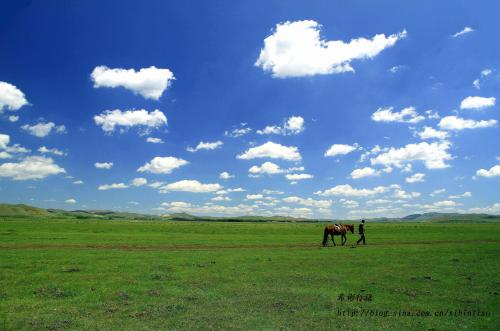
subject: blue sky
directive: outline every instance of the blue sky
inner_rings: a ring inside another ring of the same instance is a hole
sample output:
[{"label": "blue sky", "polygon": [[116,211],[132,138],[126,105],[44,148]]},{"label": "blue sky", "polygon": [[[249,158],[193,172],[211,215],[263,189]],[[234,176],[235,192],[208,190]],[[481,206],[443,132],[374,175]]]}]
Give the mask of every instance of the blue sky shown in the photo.
[{"label": "blue sky", "polygon": [[25,203],[48,208],[81,209],[107,209],[153,213],[186,212],[211,215],[284,215],[329,218],[350,218],[395,216],[432,211],[500,213],[500,158],[497,96],[500,84],[500,44],[495,41],[500,31],[496,14],[500,6],[492,2],[453,1],[436,4],[432,2],[280,1],[231,2],[225,1],[149,1],[145,3],[122,1],[119,7],[112,1],[4,1],[0,6],[0,201],[10,203]]}]

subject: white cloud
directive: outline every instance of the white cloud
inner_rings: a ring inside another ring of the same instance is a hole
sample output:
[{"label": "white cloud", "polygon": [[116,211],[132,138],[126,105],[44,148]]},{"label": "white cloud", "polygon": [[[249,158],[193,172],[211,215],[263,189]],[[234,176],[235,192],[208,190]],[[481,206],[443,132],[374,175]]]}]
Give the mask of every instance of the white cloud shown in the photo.
[{"label": "white cloud", "polygon": [[479,213],[496,214],[500,214],[500,203],[496,203],[490,206],[479,208],[470,208],[469,211],[473,213]]},{"label": "white cloud", "polygon": [[220,148],[223,144],[223,142],[221,141],[209,142],[205,142],[201,141],[195,148],[189,147],[188,146],[187,151],[192,152],[196,152],[200,150],[212,150]]},{"label": "white cloud", "polygon": [[455,38],[463,35],[474,31],[475,30],[471,28],[467,26],[465,27],[460,31],[451,36]]},{"label": "white cloud", "polygon": [[480,89],[480,79],[475,79],[473,82],[473,86],[477,89]]},{"label": "white cloud", "polygon": [[372,189],[358,189],[354,188],[348,184],[338,185],[329,189],[322,191],[318,191],[314,193],[322,196],[343,196],[347,197],[351,196],[356,197],[364,197],[371,196],[379,194],[386,193],[389,189],[388,187],[378,186]]},{"label": "white cloud", "polygon": [[65,203],[70,204],[76,204],[77,201],[75,199],[71,198],[69,200],[68,198],[65,202]]},{"label": "white cloud", "polygon": [[477,176],[489,178],[493,177],[497,177],[500,176],[500,165],[496,165],[487,170],[488,169],[483,169],[477,170],[476,175]]},{"label": "white cloud", "polygon": [[392,202],[391,200],[383,199],[376,199],[374,200],[370,200],[366,201],[366,204],[369,205],[386,204],[388,204]]},{"label": "white cloud", "polygon": [[242,154],[237,156],[238,159],[243,159],[247,160],[257,158],[265,158],[280,159],[292,161],[301,161],[301,156],[297,147],[291,146],[290,147],[275,143],[271,142],[267,142],[262,145],[255,147],[250,148]]},{"label": "white cloud", "polygon": [[430,192],[430,196],[434,197],[435,196],[440,194],[446,192],[446,189],[442,188],[440,189],[438,189],[434,190],[431,194]]},{"label": "white cloud", "polygon": [[388,72],[395,73],[403,69],[406,66],[401,65],[398,65],[394,66],[387,70],[390,71]]},{"label": "white cloud", "polygon": [[4,109],[15,111],[18,110],[25,105],[29,104],[25,97],[24,93],[15,86],[11,84],[6,82],[0,81],[0,113],[2,113]]},{"label": "white cloud", "polygon": [[489,97],[469,96],[461,101],[460,108],[463,109],[480,109],[494,106],[496,102],[496,98],[494,97]]},{"label": "white cloud", "polygon": [[399,112],[393,112],[393,107],[388,107],[386,108],[379,108],[372,114],[371,119],[377,122],[392,122],[413,123],[417,123],[425,119],[425,117],[418,114],[414,107],[408,107],[403,109]]},{"label": "white cloud", "polygon": [[66,173],[65,169],[54,163],[53,159],[42,156],[30,156],[17,163],[4,163],[0,165],[0,177],[7,177],[18,180],[42,179],[52,175],[56,175],[62,173]]},{"label": "white cloud", "polygon": [[194,214],[210,215],[211,214],[220,215],[218,214],[229,215],[245,215],[250,213],[254,214],[255,212],[254,206],[240,204],[236,206],[227,206],[217,205],[212,203],[199,206],[184,202],[176,201],[174,202],[166,203],[162,203],[162,208],[166,208],[167,211],[176,213],[181,212],[186,212]]},{"label": "white cloud", "polygon": [[264,198],[265,197],[261,194],[248,194],[247,196],[246,194],[246,199],[249,200],[259,200]]},{"label": "white cloud", "polygon": [[5,134],[0,134],[0,159],[5,159],[13,157],[12,153],[13,154],[21,154],[30,152],[30,150],[23,147],[18,144],[13,145],[9,145],[10,141],[10,136]]},{"label": "white cloud", "polygon": [[324,154],[325,157],[333,157],[339,155],[345,155],[350,153],[358,149],[358,144],[351,145],[343,144],[333,144]]},{"label": "white cloud", "polygon": [[240,128],[233,129],[232,131],[225,131],[224,135],[229,137],[233,137],[234,138],[243,136],[252,132],[252,129],[248,127],[246,127],[246,123],[243,123]]},{"label": "white cloud", "polygon": [[358,179],[366,177],[375,176],[379,176],[380,174],[380,172],[370,167],[363,167],[365,168],[356,169],[351,172],[350,176],[354,179]]},{"label": "white cloud", "polygon": [[225,171],[221,173],[220,172],[219,177],[220,179],[227,180],[231,178],[234,178],[235,176],[230,174],[229,172]]},{"label": "white cloud", "polygon": [[472,193],[468,191],[462,194],[456,195],[452,195],[448,196],[448,199],[454,199],[467,198],[472,197]]},{"label": "white cloud", "polygon": [[102,190],[102,191],[114,189],[124,189],[129,188],[129,185],[128,185],[124,183],[114,183],[110,184],[105,184],[98,186],[98,190]]},{"label": "white cloud", "polygon": [[302,173],[300,174],[286,174],[285,176],[288,180],[295,181],[299,180],[312,179],[314,176],[310,174]]},{"label": "white cloud", "polygon": [[422,131],[415,133],[423,140],[432,139],[434,138],[442,140],[448,138],[448,133],[444,131],[440,131],[435,129],[434,128],[425,126],[423,131]]},{"label": "white cloud", "polygon": [[145,178],[134,178],[132,181],[132,185],[135,186],[142,186],[147,184],[147,179]]},{"label": "white cloud", "polygon": [[275,190],[264,189],[263,188],[262,193],[270,195],[279,195],[284,194],[284,192]]},{"label": "white cloud", "polygon": [[165,142],[160,138],[148,137],[146,140],[146,142],[156,144],[162,144]]},{"label": "white cloud", "polygon": [[151,112],[143,109],[122,111],[119,108],[114,110],[107,110],[99,115],[94,116],[95,125],[101,126],[102,130],[107,133],[111,133],[115,131],[115,127],[120,126],[125,129],[136,126],[145,128],[145,133],[149,130],[158,128],[167,125],[167,118],[164,113],[157,109]]},{"label": "white cloud", "polygon": [[441,119],[438,125],[441,129],[448,130],[456,130],[473,129],[482,128],[493,127],[497,125],[497,120],[494,119],[477,121],[469,119],[465,119],[455,116],[446,116]]},{"label": "white cloud", "polygon": [[44,146],[43,146],[38,149],[39,152],[44,154],[49,153],[60,156],[62,156],[67,155],[62,151],[61,151],[56,148],[52,148],[50,149]]},{"label": "white cloud", "polygon": [[97,168],[100,169],[111,169],[113,166],[113,162],[107,162],[99,163],[101,162],[97,162],[93,165]]},{"label": "white cloud", "polygon": [[80,185],[84,183],[82,180],[77,180],[73,182],[73,184],[78,185]]},{"label": "white cloud", "polygon": [[62,125],[56,126],[53,122],[49,122],[45,123],[41,122],[39,123],[31,126],[27,124],[22,126],[21,128],[26,131],[30,134],[34,136],[42,138],[47,136],[53,131],[56,133],[61,134],[66,133],[66,129],[64,125]]},{"label": "white cloud", "polygon": [[445,162],[452,159],[452,156],[447,152],[451,144],[447,141],[443,141],[439,142],[434,142],[430,144],[426,142],[422,142],[417,144],[410,144],[398,149],[392,147],[386,152],[378,155],[370,160],[372,165],[394,166],[400,168],[402,168],[412,162],[419,161],[423,162],[427,169],[440,169],[449,167],[449,165]]},{"label": "white cloud", "polygon": [[227,196],[220,195],[210,199],[212,201],[216,201],[214,202],[221,201],[232,201],[232,199]]},{"label": "white cloud", "polygon": [[317,200],[310,198],[305,199],[300,197],[295,196],[292,196],[284,198],[281,200],[286,203],[292,203],[311,207],[322,208],[329,208],[332,206],[333,202],[330,200]]},{"label": "white cloud", "polygon": [[347,43],[343,41],[330,41],[322,40],[320,36],[320,24],[311,20],[288,22],[277,24],[274,32],[264,40],[264,46],[255,65],[266,71],[270,71],[274,77],[281,78],[307,76],[322,74],[330,74],[355,71],[350,62],[357,59],[370,59],[376,56],[384,49],[392,46],[399,40],[406,36],[406,31],[391,35],[387,37],[383,34],[376,35],[371,39],[361,38],[353,39]]},{"label": "white cloud", "polygon": [[249,169],[249,173],[253,175],[269,174],[270,175],[275,174],[279,174],[284,172],[284,170],[280,168],[277,164],[270,162],[266,162],[259,166],[253,166]]},{"label": "white cloud", "polygon": [[425,174],[423,173],[416,173],[411,176],[408,177],[404,180],[408,183],[412,183],[423,182],[425,177]]},{"label": "white cloud", "polygon": [[360,204],[356,201],[352,200],[348,200],[342,199],[342,206],[345,208],[357,208],[359,205]]},{"label": "white cloud", "polygon": [[9,121],[13,123],[18,121],[19,120],[19,116],[15,115],[10,115],[8,118]]},{"label": "white cloud", "polygon": [[492,70],[488,68],[486,68],[482,70],[481,73],[481,77],[485,77],[490,75],[492,72]]},{"label": "white cloud", "polygon": [[404,200],[416,198],[420,197],[421,194],[418,192],[407,192],[405,191],[400,188],[396,188],[394,192],[394,197],[398,199],[404,199]]},{"label": "white cloud", "polygon": [[170,191],[188,192],[199,193],[205,193],[214,192],[222,189],[224,187],[217,183],[203,184],[196,180],[182,180],[172,183],[171,183],[161,187],[160,189],[163,193]]},{"label": "white cloud", "polygon": [[116,87],[123,87],[134,92],[135,94],[139,94],[145,98],[157,100],[161,97],[163,93],[171,84],[175,78],[172,72],[168,69],[160,69],[153,66],[147,68],[143,68],[138,71],[131,69],[122,69],[120,68],[112,69],[105,66],[96,66],[91,74],[91,78],[94,83],[94,88],[105,87],[115,88]]},{"label": "white cloud", "polygon": [[286,120],[283,126],[268,126],[261,130],[257,130],[257,134],[263,135],[266,134],[289,135],[295,135],[300,133],[304,131],[304,119],[300,116],[292,116]]},{"label": "white cloud", "polygon": [[149,162],[140,167],[137,171],[142,172],[148,172],[156,174],[169,174],[175,169],[183,166],[188,164],[189,162],[183,159],[169,156],[170,157],[155,157]]}]

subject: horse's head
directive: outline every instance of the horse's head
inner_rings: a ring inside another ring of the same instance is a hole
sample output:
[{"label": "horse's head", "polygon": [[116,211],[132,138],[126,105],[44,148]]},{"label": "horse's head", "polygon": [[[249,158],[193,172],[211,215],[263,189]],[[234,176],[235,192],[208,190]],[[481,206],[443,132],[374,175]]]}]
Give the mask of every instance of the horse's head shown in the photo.
[{"label": "horse's head", "polygon": [[349,224],[345,226],[349,229],[347,230],[350,230],[353,235],[354,233],[354,228],[355,230],[354,224]]}]

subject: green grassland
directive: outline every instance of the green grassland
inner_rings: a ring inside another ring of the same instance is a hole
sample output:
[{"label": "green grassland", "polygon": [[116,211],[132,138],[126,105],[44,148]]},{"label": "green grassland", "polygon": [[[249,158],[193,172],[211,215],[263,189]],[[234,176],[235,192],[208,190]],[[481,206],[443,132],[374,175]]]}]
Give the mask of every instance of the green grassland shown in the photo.
[{"label": "green grassland", "polygon": [[[356,247],[352,245],[358,236],[349,234],[347,246],[321,248],[324,223],[314,223],[157,221],[50,218],[43,215],[31,217],[1,217],[0,226],[0,330],[146,330],[169,329],[249,329],[436,330],[498,330],[500,326],[500,223],[460,224],[450,223],[367,223],[367,246]],[[445,310],[478,311],[489,316],[434,316]],[[356,295],[371,295],[372,301],[359,301]],[[346,316],[357,312],[376,316]]]}]

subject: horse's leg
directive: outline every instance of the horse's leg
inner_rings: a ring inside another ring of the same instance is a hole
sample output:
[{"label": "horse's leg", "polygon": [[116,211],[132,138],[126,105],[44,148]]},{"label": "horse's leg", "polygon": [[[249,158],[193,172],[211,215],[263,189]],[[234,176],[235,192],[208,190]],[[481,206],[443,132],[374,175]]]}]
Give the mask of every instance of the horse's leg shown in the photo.
[{"label": "horse's leg", "polygon": [[334,246],[336,246],[336,244],[334,240],[334,235],[332,232],[331,238],[332,236],[332,241]]},{"label": "horse's leg", "polygon": [[347,241],[346,236],[345,234],[342,234],[342,245],[343,247],[346,241]]}]

